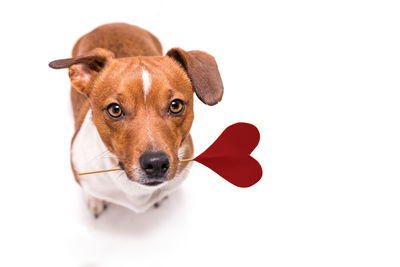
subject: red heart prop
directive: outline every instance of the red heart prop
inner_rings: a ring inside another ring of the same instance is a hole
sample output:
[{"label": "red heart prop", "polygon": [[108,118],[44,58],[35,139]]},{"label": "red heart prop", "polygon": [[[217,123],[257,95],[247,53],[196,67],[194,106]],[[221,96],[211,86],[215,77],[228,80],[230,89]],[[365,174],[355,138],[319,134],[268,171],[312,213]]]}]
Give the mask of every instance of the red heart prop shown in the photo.
[{"label": "red heart prop", "polygon": [[262,173],[262,169],[260,165],[250,154],[258,144],[260,139],[260,133],[254,125],[246,123],[237,123],[226,128],[223,132],[208,149],[194,159],[196,161],[208,167],[225,179],[231,183],[239,187],[248,187],[253,185],[261,179]]}]

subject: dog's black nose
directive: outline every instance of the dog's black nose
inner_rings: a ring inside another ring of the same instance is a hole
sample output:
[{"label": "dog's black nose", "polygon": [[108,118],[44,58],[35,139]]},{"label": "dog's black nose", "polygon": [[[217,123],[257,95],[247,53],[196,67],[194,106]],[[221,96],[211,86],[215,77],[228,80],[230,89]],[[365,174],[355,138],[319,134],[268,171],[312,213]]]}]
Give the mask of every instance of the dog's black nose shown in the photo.
[{"label": "dog's black nose", "polygon": [[167,154],[163,152],[159,151],[161,152],[147,152],[143,153],[139,159],[141,167],[144,171],[146,174],[148,178],[154,178],[156,179],[163,178],[165,174],[169,168],[169,159]]}]

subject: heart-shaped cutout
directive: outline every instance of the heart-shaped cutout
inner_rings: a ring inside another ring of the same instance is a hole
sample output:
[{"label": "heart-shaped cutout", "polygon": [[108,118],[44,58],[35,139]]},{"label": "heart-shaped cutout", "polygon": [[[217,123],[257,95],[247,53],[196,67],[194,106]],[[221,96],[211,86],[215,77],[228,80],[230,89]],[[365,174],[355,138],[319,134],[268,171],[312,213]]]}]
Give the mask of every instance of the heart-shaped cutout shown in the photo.
[{"label": "heart-shaped cutout", "polygon": [[261,179],[262,174],[262,170],[261,166],[250,154],[259,143],[260,135],[258,130],[254,125],[246,123],[237,123],[226,128],[223,132],[208,149],[194,159],[196,161],[208,167],[225,179],[231,183],[239,187],[248,187],[253,185]]}]

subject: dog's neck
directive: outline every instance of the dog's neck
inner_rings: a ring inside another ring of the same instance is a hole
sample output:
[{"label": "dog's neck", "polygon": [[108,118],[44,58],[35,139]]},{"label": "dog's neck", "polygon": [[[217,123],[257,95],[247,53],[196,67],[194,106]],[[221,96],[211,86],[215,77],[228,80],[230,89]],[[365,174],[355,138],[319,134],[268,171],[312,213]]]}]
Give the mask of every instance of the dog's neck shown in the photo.
[{"label": "dog's neck", "polygon": [[[185,167],[178,166],[177,175],[171,180],[156,186],[146,186],[130,180],[124,171],[116,171],[82,176],[78,176],[81,185],[84,191],[90,195],[111,202],[124,206],[137,212],[144,211],[173,191],[185,178],[190,167],[190,164]],[[109,169],[118,168],[118,159],[106,147],[101,139],[97,129],[92,120],[92,113],[90,108],[81,126],[72,143],[71,156],[73,168],[76,173]],[[180,160],[185,154],[187,148],[184,144],[179,150],[178,157]]]}]

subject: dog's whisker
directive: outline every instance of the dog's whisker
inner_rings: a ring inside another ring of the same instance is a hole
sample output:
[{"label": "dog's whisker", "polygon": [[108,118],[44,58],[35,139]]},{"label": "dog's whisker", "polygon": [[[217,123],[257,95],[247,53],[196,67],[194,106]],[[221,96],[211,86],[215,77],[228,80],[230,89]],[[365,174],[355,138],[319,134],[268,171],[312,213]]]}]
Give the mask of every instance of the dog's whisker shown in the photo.
[{"label": "dog's whisker", "polygon": [[100,159],[110,159],[114,160],[118,162],[119,161],[116,157],[110,156],[105,156]]},{"label": "dog's whisker", "polygon": [[123,172],[122,171],[118,177],[119,178],[125,173]]},{"label": "dog's whisker", "polygon": [[109,152],[107,148],[106,150],[102,152],[98,155],[96,157],[102,156]]},{"label": "dog's whisker", "polygon": [[92,158],[90,161],[96,160],[103,157],[104,156],[108,154],[106,153],[110,153],[111,155],[111,153],[107,148],[106,150],[102,152],[98,155]]}]

